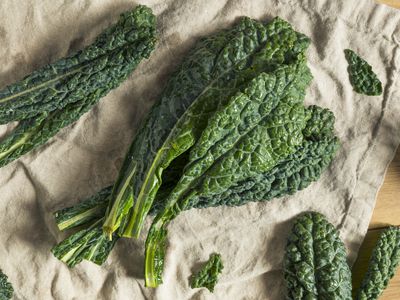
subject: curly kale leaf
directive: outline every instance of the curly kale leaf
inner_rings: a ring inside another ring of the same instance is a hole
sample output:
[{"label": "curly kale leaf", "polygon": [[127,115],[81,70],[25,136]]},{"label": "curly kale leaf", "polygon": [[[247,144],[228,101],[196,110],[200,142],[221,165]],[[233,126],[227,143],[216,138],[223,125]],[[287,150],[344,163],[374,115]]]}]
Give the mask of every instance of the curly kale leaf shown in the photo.
[{"label": "curly kale leaf", "polygon": [[122,14],[118,22],[98,36],[94,43],[82,50],[66,58],[61,59],[38,70],[29,75],[19,82],[13,84],[0,91],[0,124],[33,117],[44,112],[48,112],[64,108],[68,104],[83,100],[87,97],[95,95],[99,98],[103,96],[122,82],[138,64],[142,58],[148,57],[155,44],[155,18],[150,9],[144,6],[137,6],[134,10]]},{"label": "curly kale leaf", "polygon": [[383,231],[374,249],[369,262],[368,269],[356,297],[357,300],[371,300],[378,299],[381,294],[388,284],[390,280],[394,275],[396,270],[400,263],[400,227],[390,227]]},{"label": "curly kale leaf", "polygon": [[223,265],[222,260],[220,254],[212,254],[207,262],[198,273],[192,276],[190,284],[192,288],[199,288],[203,287],[207,288],[210,292],[214,292],[214,288],[217,283],[219,274],[221,274],[223,269]]},{"label": "curly kale leaf", "polygon": [[382,85],[376,74],[373,71],[371,66],[363,59],[350,49],[346,49],[344,52],[349,65],[348,70],[350,81],[354,89],[358,93],[368,95],[382,95]]},{"label": "curly kale leaf", "polygon": [[8,282],[8,278],[0,269],[0,300],[8,300],[12,298],[14,291],[13,287],[12,287],[11,283]]},{"label": "curly kale leaf", "polygon": [[[204,127],[208,118],[219,106],[224,104],[244,84],[262,72],[272,71],[283,64],[294,63],[307,47],[310,42],[305,36],[294,31],[288,23],[278,18],[266,25],[248,18],[243,18],[234,28],[201,40],[195,48],[185,60],[176,74],[172,77],[164,91],[160,101],[152,110],[142,128],[136,135],[114,188],[110,206],[104,227],[105,232],[109,234],[115,231],[120,226],[119,233],[124,236],[138,236],[142,227],[143,222],[151,207],[161,184],[162,174],[172,161],[189,149],[195,142],[197,137]],[[126,202],[131,200],[131,195],[126,192],[126,178],[132,178],[135,203],[129,215],[124,215],[123,210],[126,206]],[[197,124],[187,135],[181,129],[189,129],[188,124]],[[177,147],[172,143],[172,139],[180,139]],[[194,114],[185,113],[189,106]],[[127,167],[134,161],[134,168]],[[135,172],[135,176],[127,175]]]},{"label": "curly kale leaf", "polygon": [[346,260],[346,251],[343,243],[340,239],[337,231],[332,224],[327,221],[323,215],[314,212],[310,212],[301,216],[296,219],[289,237],[284,260],[284,276],[287,289],[287,299],[324,299],[351,300],[351,273]]},{"label": "curly kale leaf", "polygon": [[21,120],[15,130],[0,143],[0,167],[7,164],[33,149],[43,144],[61,129],[76,121],[112,89],[120,85],[136,67],[143,58],[148,58],[155,45],[155,18],[150,9],[143,6],[139,6],[132,11],[121,15],[119,22],[99,36],[92,45],[67,58],[61,60],[33,73],[20,82],[8,87],[0,93],[0,124],[13,120]]}]

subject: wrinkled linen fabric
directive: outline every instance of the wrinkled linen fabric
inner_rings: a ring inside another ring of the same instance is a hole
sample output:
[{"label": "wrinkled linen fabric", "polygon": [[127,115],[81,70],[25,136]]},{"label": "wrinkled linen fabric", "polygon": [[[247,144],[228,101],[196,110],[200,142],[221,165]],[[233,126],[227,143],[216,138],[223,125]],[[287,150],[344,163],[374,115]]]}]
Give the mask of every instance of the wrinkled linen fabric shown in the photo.
[{"label": "wrinkled linen fabric", "polygon": [[[349,263],[353,262],[366,231],[374,206],[377,192],[383,180],[386,168],[393,157],[400,140],[400,49],[400,11],[370,1],[288,0],[217,0],[209,1],[189,0],[139,1],[151,7],[158,18],[159,42],[150,59],[143,62],[124,84],[102,99],[100,103],[73,125],[61,131],[45,145],[0,169],[0,265],[15,287],[15,299],[120,299],[283,299],[284,287],[281,267],[285,244],[294,217],[304,211],[315,210],[325,214],[337,227],[347,246]],[[336,131],[342,146],[329,169],[319,181],[293,196],[274,200],[267,203],[253,203],[238,207],[224,207],[186,211],[170,224],[163,285],[156,289],[144,288],[143,265],[145,234],[138,240],[121,239],[102,268],[86,261],[71,270],[50,253],[50,248],[66,236],[56,228],[52,215],[54,210],[71,205],[113,183],[128,147],[140,123],[159,96],[168,79],[188,51],[199,38],[232,25],[239,17],[244,15],[266,21],[279,16],[291,22],[295,29],[308,35],[312,41],[308,54],[308,64],[315,78],[307,92],[306,104],[316,104],[331,109],[336,115]],[[106,27],[117,20],[120,13],[134,7],[139,2],[124,0],[37,0],[25,1],[1,0],[0,5],[0,86],[4,87],[45,64],[67,55],[90,43]],[[385,87],[382,96],[370,97],[354,93],[348,79],[346,59],[343,52],[345,48],[353,49],[371,64]],[[225,267],[213,295],[205,289],[190,289],[188,279],[213,252],[221,253]],[[15,124],[1,126],[1,133],[9,131]]]}]

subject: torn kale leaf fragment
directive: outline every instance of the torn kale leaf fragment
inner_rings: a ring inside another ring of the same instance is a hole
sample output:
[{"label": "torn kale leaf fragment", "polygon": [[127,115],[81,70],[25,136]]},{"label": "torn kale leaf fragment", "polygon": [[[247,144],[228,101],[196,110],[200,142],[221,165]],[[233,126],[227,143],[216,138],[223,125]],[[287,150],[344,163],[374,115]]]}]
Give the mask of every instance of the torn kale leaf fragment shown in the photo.
[{"label": "torn kale leaf fragment", "polygon": [[349,78],[354,90],[358,93],[372,96],[381,95],[382,93],[382,84],[375,73],[373,71],[371,66],[363,59],[353,51],[349,49],[344,49],[345,55],[348,62],[348,68]]},{"label": "torn kale leaf fragment", "polygon": [[203,287],[207,288],[210,292],[214,292],[214,288],[218,280],[218,276],[222,273],[223,267],[222,259],[220,254],[211,254],[209,259],[207,262],[198,273],[192,276],[190,283],[191,288],[199,288]]}]

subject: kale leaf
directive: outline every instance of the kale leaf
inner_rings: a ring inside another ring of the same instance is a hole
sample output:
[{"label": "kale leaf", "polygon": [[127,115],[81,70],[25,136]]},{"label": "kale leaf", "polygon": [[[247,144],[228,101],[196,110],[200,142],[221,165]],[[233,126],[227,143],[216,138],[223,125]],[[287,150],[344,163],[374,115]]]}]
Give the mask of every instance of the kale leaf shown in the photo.
[{"label": "kale leaf", "polygon": [[214,292],[214,288],[218,280],[218,276],[222,273],[223,267],[222,259],[220,254],[214,254],[216,253],[212,254],[207,262],[198,273],[192,276],[190,284],[191,288],[198,288],[203,287],[207,288],[210,292]]},{"label": "kale leaf", "polygon": [[0,91],[0,123],[3,124],[11,121],[20,120],[36,116],[37,114],[64,108],[68,104],[83,100],[95,94],[99,97],[103,96],[112,89],[119,85],[137,65],[143,57],[148,57],[155,44],[155,18],[150,9],[144,6],[138,6],[133,10],[122,14],[118,22],[98,36],[93,44],[66,58],[61,59],[38,70],[29,75],[19,82],[13,84]]},{"label": "kale leaf", "polygon": [[12,287],[11,283],[8,282],[8,278],[0,269],[0,300],[8,300],[12,298],[14,291],[13,287]]},{"label": "kale leaf", "polygon": [[348,62],[348,70],[350,81],[354,89],[358,93],[368,95],[382,95],[382,85],[376,74],[373,71],[371,66],[363,59],[359,56],[353,51],[349,49],[344,49],[345,55]]},{"label": "kale leaf", "polygon": [[378,298],[387,286],[390,279],[394,276],[396,269],[400,263],[400,227],[395,227],[393,226],[386,229],[382,232],[376,245],[373,251],[369,262],[368,269],[356,297],[357,300],[373,300]]},{"label": "kale leaf", "polygon": [[310,212],[301,216],[296,219],[289,237],[284,260],[284,276],[287,289],[287,299],[324,299],[351,300],[351,273],[346,260],[346,250],[334,226],[327,221],[323,215],[315,212]]},{"label": "kale leaf", "polygon": [[0,92],[0,123],[6,123],[10,121],[21,120],[15,130],[0,143],[0,167],[7,164],[33,149],[43,144],[61,129],[77,120],[111,90],[120,85],[136,67],[143,58],[148,58],[154,48],[156,31],[155,17],[149,8],[142,6],[138,6],[134,10],[124,13],[116,24],[103,32],[92,45],[68,57],[46,66],[39,70],[34,72],[21,81],[6,88]]}]

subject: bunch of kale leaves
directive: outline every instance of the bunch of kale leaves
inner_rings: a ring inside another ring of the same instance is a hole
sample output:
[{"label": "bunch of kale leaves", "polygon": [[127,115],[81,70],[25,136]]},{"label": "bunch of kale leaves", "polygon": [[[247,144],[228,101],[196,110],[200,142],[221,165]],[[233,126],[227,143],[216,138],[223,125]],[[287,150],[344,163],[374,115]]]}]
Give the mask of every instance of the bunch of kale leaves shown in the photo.
[{"label": "bunch of kale leaves", "polygon": [[222,205],[236,206],[252,201],[262,201],[294,193],[306,187],[318,178],[331,161],[338,147],[338,141],[334,134],[334,116],[329,110],[314,106],[306,108],[304,102],[306,90],[312,78],[306,63],[306,50],[310,42],[306,36],[293,30],[290,24],[277,17],[267,24],[244,17],[232,28],[202,39],[186,58],[166,86],[160,100],[152,109],[133,141],[115,184],[77,205],[55,212],[56,220],[60,230],[69,229],[80,226],[77,231],[52,249],[54,255],[72,268],[84,259],[100,264],[104,262],[119,237],[138,237],[147,214],[154,214],[155,218],[147,236],[145,259],[145,274],[146,286],[155,287],[161,283],[168,223],[184,210]]}]

